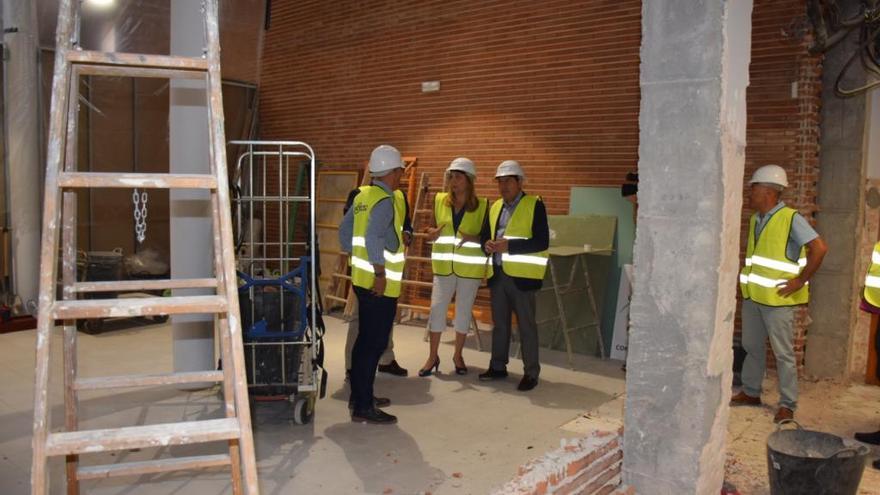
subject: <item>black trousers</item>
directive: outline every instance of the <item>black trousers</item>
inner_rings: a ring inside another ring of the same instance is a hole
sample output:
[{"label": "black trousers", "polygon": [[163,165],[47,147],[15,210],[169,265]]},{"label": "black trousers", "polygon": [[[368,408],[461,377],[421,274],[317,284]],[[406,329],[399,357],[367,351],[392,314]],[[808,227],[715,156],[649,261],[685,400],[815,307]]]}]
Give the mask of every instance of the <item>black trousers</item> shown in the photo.
[{"label": "black trousers", "polygon": [[377,296],[368,290],[355,286],[354,290],[358,301],[358,310],[359,320],[358,335],[352,351],[351,374],[350,382],[351,392],[351,399],[355,412],[364,412],[372,409],[374,397],[373,388],[378,363],[381,356],[386,349],[396,314],[397,304],[397,298]]}]

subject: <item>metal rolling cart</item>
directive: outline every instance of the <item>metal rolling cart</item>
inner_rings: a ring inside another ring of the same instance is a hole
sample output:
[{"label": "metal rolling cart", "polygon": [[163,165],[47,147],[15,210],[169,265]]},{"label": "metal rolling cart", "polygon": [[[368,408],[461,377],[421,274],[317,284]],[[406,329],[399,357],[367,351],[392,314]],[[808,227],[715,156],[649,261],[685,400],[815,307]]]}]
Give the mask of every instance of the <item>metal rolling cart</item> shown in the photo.
[{"label": "metal rolling cart", "polygon": [[[316,400],[326,394],[326,372],[323,368],[323,327],[317,283],[315,221],[316,162],[313,150],[306,143],[291,141],[230,141],[240,149],[233,175],[233,201],[236,230],[236,254],[247,379],[251,399],[255,401],[288,400],[293,404],[293,419],[296,424],[308,424],[313,417]],[[309,207],[307,213],[299,208],[304,203]]]}]

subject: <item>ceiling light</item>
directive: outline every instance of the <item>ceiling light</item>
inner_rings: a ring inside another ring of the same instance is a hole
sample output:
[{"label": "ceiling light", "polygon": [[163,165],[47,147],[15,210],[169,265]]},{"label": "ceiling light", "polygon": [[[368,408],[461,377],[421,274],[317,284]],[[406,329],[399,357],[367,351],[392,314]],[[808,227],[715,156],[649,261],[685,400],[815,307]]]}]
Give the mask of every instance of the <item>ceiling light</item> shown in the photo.
[{"label": "ceiling light", "polygon": [[86,5],[95,7],[100,8],[109,8],[115,4],[115,0],[85,0]]}]

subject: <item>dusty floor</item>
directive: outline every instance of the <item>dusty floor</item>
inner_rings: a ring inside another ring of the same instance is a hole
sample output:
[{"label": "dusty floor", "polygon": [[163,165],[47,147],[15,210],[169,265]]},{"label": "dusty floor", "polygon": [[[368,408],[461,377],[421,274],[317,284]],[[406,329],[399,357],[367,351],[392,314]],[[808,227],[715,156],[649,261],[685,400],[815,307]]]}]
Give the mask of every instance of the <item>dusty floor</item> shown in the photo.
[{"label": "dusty floor", "polygon": [[[800,394],[798,410],[795,418],[804,428],[826,432],[850,439],[855,431],[876,431],[880,426],[880,387],[861,385],[846,386],[827,381],[809,382],[800,383]],[[769,495],[766,455],[766,439],[775,429],[772,420],[778,398],[775,380],[769,379],[765,381],[764,407],[732,407],[728,432],[729,447],[727,465],[727,479],[734,483],[743,495]],[[873,469],[869,464],[865,469],[859,491],[860,495],[880,495],[880,471]],[[874,447],[874,459],[880,456],[880,448]]]},{"label": "dusty floor", "polygon": [[[395,340],[399,362],[412,371],[407,379],[380,375],[376,391],[394,402],[388,411],[400,417],[396,427],[353,424],[348,419],[347,389],[342,380],[345,326],[340,319],[328,318],[327,346],[330,377],[327,398],[318,403],[314,422],[307,426],[293,425],[291,408],[283,403],[257,405],[254,416],[259,473],[264,493],[348,494],[367,493],[485,494],[512,478],[521,464],[559,446],[561,439],[577,435],[591,424],[583,420],[582,413],[602,407],[606,415],[620,415],[624,382],[619,363],[577,356],[574,372],[567,368],[564,353],[541,350],[543,367],[540,386],[526,395],[515,390],[523,365],[514,359],[509,366],[512,376],[505,382],[480,383],[476,376],[488,363],[488,353],[475,350],[472,337],[464,354],[471,373],[463,377],[453,374],[451,333],[444,334],[440,377],[424,378],[413,376],[428,356],[422,328],[398,325]],[[20,332],[0,336],[0,495],[28,494],[32,413],[34,332]],[[94,393],[81,397],[83,428],[212,418],[222,414],[216,391],[182,392],[164,387],[141,390],[125,390],[114,396]],[[171,369],[171,334],[169,326],[152,326],[91,336],[82,334],[80,361],[84,376],[131,372],[159,372]],[[175,473],[83,483],[86,494],[230,494],[227,472],[216,470],[193,473]],[[89,463],[112,462],[116,459],[141,460],[163,455],[205,452],[204,447],[177,448],[121,453],[105,459],[89,458]],[[61,419],[59,358],[53,375],[54,425]],[[52,462],[53,494],[61,487],[61,459]],[[56,338],[52,345],[60,353],[60,340]],[[482,337],[488,347],[488,333]]]}]

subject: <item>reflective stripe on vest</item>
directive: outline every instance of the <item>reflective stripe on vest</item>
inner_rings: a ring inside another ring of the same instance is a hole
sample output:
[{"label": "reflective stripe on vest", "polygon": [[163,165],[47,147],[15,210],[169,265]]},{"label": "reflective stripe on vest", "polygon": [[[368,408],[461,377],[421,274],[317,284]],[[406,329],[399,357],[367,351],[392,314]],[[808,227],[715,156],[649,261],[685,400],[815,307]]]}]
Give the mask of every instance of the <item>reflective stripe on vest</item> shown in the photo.
[{"label": "reflective stripe on vest", "polygon": [[473,211],[465,211],[457,232],[454,233],[452,207],[447,203],[448,193],[436,193],[434,203],[434,212],[436,225],[442,226],[440,237],[433,242],[431,257],[433,274],[444,276],[452,274],[465,278],[481,279],[487,277],[487,273],[491,268],[489,257],[484,254],[479,243],[465,242],[459,246],[461,242],[461,233],[472,235],[479,235],[488,209],[488,203],[485,198],[479,199],[477,209]]},{"label": "reflective stripe on vest", "polygon": [[739,275],[740,287],[744,299],[751,299],[758,303],[770,306],[787,306],[805,304],[809,301],[809,283],[787,297],[783,297],[778,294],[779,286],[798,276],[807,264],[806,251],[802,246],[797,262],[787,258],[786,250],[792,223],[796,210],[788,207],[783,207],[772,215],[768,220],[756,244],[755,239],[755,229],[757,222],[757,214],[752,215],[749,225],[749,233],[745,264]]},{"label": "reflective stripe on vest", "polygon": [[[548,251],[544,250],[540,252],[521,254],[502,253],[502,268],[504,273],[512,277],[516,277],[543,280],[545,273],[549,256]],[[504,238],[509,240],[514,239],[528,239],[532,237],[532,226],[536,204],[540,197],[530,195],[523,195],[510,218],[504,232]],[[492,206],[490,212],[490,230],[491,238],[495,240],[496,227],[503,205],[503,199],[499,199]]]},{"label": "reflective stripe on vest", "polygon": [[[366,245],[366,234],[372,210],[378,202],[390,197],[380,186],[360,186],[360,192],[354,199],[352,206],[354,210],[354,222],[352,242],[351,265],[352,283],[356,286],[366,289],[372,289],[374,282],[374,266],[370,263]],[[400,295],[404,264],[404,246],[402,236],[403,222],[405,214],[405,204],[401,190],[395,190],[392,199],[394,214],[393,220],[394,230],[398,239],[398,248],[397,252],[384,251],[386,286],[383,295],[396,298]]]},{"label": "reflective stripe on vest", "polygon": [[880,242],[875,244],[872,256],[872,262],[866,275],[864,295],[865,300],[870,304],[876,307],[880,308]]}]

